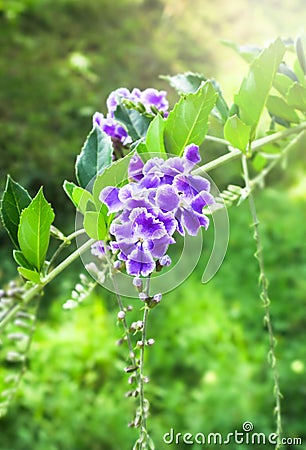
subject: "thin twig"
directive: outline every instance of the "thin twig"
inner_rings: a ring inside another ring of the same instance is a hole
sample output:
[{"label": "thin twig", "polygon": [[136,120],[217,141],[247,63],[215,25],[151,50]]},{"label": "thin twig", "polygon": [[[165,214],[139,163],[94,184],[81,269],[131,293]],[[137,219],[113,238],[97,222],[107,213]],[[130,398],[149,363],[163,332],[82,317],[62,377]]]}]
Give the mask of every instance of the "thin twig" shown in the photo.
[{"label": "thin twig", "polygon": [[263,303],[265,313],[264,320],[267,327],[269,338],[269,343],[270,347],[268,357],[272,370],[274,385],[275,406],[276,422],[276,433],[278,437],[278,442],[275,447],[275,450],[277,450],[281,447],[280,440],[282,431],[281,402],[282,395],[280,391],[279,378],[279,374],[275,352],[276,342],[274,335],[270,310],[270,303],[268,287],[268,280],[265,272],[263,251],[259,225],[255,203],[251,188],[246,156],[242,154],[242,162],[243,172],[246,188],[249,192],[249,203],[254,229],[254,238],[256,245],[256,251],[255,256],[258,262],[260,274],[259,281],[261,288],[261,292],[260,297]]}]

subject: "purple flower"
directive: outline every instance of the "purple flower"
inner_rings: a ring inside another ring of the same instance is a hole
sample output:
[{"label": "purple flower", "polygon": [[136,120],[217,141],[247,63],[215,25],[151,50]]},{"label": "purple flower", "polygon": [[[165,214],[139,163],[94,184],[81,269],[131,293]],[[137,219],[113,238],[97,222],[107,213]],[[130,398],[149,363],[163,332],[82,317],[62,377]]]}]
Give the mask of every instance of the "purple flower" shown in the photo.
[{"label": "purple flower", "polygon": [[91,253],[99,258],[103,258],[105,256],[106,250],[105,244],[104,241],[96,241],[91,247]]},{"label": "purple flower", "polygon": [[93,117],[93,126],[97,126],[109,136],[114,139],[120,141],[124,145],[125,145],[131,142],[131,138],[129,137],[127,132],[123,126],[110,117],[104,118],[103,114],[96,112]]},{"label": "purple flower", "polygon": [[200,160],[198,145],[191,144],[185,148],[183,156],[166,159],[158,158],[153,158],[144,163],[136,153],[132,158],[128,169],[129,183],[119,188],[110,185],[100,192],[100,200],[109,208],[109,214],[118,213],[110,227],[110,232],[113,237],[110,245],[113,252],[118,252],[118,259],[125,262],[127,273],[134,276],[147,276],[155,270],[157,260],[161,266],[168,266],[172,260],[166,255],[169,245],[175,243],[173,235],[176,230],[182,235],[187,234],[194,236],[198,233],[200,227],[208,228],[209,221],[203,212],[204,207],[215,202],[209,191],[211,187],[209,181],[199,176],[192,175],[191,170]]},{"label": "purple flower", "polygon": [[152,88],[148,88],[143,91],[139,90],[138,88],[134,88],[131,93],[127,88],[119,88],[111,93],[107,99],[106,103],[108,110],[108,117],[114,118],[114,113],[119,103],[124,99],[128,100],[136,104],[141,103],[145,108],[148,113],[152,113],[152,107],[164,113],[168,112],[169,104],[166,98],[167,92],[165,91],[159,91]]}]

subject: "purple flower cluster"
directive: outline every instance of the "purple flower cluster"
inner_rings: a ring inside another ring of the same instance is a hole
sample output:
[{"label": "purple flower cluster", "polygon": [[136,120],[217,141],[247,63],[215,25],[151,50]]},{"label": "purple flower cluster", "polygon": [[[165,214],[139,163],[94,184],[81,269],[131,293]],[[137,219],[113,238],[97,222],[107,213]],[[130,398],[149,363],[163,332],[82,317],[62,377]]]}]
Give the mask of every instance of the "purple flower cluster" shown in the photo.
[{"label": "purple flower cluster", "polygon": [[101,112],[96,112],[93,117],[93,126],[97,126],[114,139],[118,140],[124,145],[131,143],[131,139],[123,126],[115,120],[114,113],[118,105],[123,98],[137,104],[141,104],[147,113],[152,113],[152,108],[162,112],[166,115],[168,110],[169,104],[166,98],[166,91],[161,91],[151,88],[140,91],[137,87],[130,92],[127,88],[119,88],[111,93],[106,101],[108,112],[106,118]]},{"label": "purple flower cluster", "polygon": [[173,235],[175,231],[184,236],[186,231],[189,235],[196,236],[200,227],[208,228],[209,220],[203,213],[204,206],[214,203],[214,199],[209,192],[210,184],[206,179],[191,174],[194,165],[200,162],[199,147],[192,144],[185,148],[183,156],[170,158],[165,160],[157,157],[151,159],[144,163],[136,152],[131,159],[128,172],[130,183],[120,187],[109,186],[103,189],[100,194],[100,200],[107,205],[110,213],[117,213],[117,217],[113,221],[110,228],[110,232],[114,239],[110,244],[112,251],[118,253],[118,259],[125,262],[127,273],[134,276],[147,276],[155,270],[157,261],[162,265],[168,265],[172,262],[166,253],[170,244],[176,243]]}]

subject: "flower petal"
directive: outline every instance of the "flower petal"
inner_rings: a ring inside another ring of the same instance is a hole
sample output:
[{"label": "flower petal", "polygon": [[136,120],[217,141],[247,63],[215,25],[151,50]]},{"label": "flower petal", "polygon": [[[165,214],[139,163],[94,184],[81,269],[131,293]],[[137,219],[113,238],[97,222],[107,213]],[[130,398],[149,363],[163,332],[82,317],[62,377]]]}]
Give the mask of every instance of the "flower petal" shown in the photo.
[{"label": "flower petal", "polygon": [[130,254],[128,259],[126,262],[126,270],[129,275],[138,276],[142,275],[142,276],[146,277],[155,270],[156,265],[150,253],[141,251],[143,250],[137,248]]},{"label": "flower petal", "polygon": [[159,207],[160,208],[164,211],[172,211],[177,209],[179,202],[179,197],[172,185],[163,185],[157,189],[156,198],[156,202]]},{"label": "flower petal", "polygon": [[186,146],[184,150],[183,156],[188,162],[189,167],[191,168],[196,164],[198,164],[201,160],[200,154],[199,151],[199,146],[198,146],[194,144],[189,144],[191,145]]},{"label": "flower petal", "polygon": [[101,202],[106,204],[109,210],[109,213],[111,213],[119,211],[123,208],[123,206],[122,202],[118,199],[119,188],[117,188],[113,186],[106,186],[101,192],[99,196],[99,199]]}]

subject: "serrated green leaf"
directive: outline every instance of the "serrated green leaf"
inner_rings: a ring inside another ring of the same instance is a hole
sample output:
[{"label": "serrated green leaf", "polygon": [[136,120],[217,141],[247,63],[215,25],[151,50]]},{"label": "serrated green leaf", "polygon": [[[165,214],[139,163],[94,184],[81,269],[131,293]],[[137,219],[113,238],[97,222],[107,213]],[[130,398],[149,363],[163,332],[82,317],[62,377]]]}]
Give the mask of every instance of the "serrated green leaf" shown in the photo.
[{"label": "serrated green leaf", "polygon": [[98,240],[103,240],[106,238],[107,230],[106,224],[103,212],[101,210],[99,211],[87,211],[84,216],[84,227],[88,236],[93,239]]},{"label": "serrated green leaf", "polygon": [[306,88],[299,83],[295,82],[289,90],[287,95],[287,99],[288,105],[292,106],[292,107],[302,111],[305,112],[306,110]]},{"label": "serrated green leaf", "polygon": [[119,122],[126,128],[129,135],[134,142],[146,136],[147,130],[152,119],[152,117],[149,117],[133,109],[130,109],[119,103],[114,113],[115,119]]},{"label": "serrated green leaf", "polygon": [[31,198],[27,191],[20,185],[16,182],[8,175],[4,192],[1,200],[0,213],[1,218],[3,225],[7,231],[15,247],[19,250],[18,237],[18,229],[20,218],[21,213],[23,209],[27,207],[31,203]]},{"label": "serrated green leaf", "polygon": [[277,96],[271,95],[270,95],[267,100],[267,101],[266,105],[268,110],[271,115],[276,117],[277,118],[281,118],[290,123],[299,123],[300,121],[299,117],[293,107],[289,106],[287,102],[282,98]]},{"label": "serrated green leaf", "polygon": [[85,213],[85,212],[88,208],[88,203],[92,203],[92,207],[94,207],[94,202],[92,194],[86,190],[76,185],[72,182],[69,182],[65,180],[63,186],[64,190],[76,208],[83,214]]},{"label": "serrated green leaf", "polygon": [[164,144],[164,138],[165,120],[158,114],[153,120],[150,124],[147,132],[146,141],[146,148],[148,152],[155,153],[164,153],[166,152]]},{"label": "serrated green leaf", "polygon": [[128,181],[128,168],[130,161],[134,154],[135,153],[131,152],[123,158],[115,162],[101,174],[97,176],[93,186],[93,195],[94,201],[98,208],[102,207],[99,197],[101,190],[107,186],[118,186],[123,183]]},{"label": "serrated green leaf", "polygon": [[186,72],[186,73],[174,75],[175,76],[161,76],[162,79],[167,80],[172,87],[180,94],[189,93],[195,93],[199,88],[202,83],[206,81],[202,74],[194,73],[190,72]]},{"label": "serrated green leaf", "polygon": [[35,268],[40,271],[45,260],[50,238],[50,227],[54,219],[54,214],[50,204],[46,201],[41,188],[36,196],[32,201],[29,206],[22,211],[20,218],[18,233],[18,240],[21,251],[28,262]]},{"label": "serrated green leaf", "polygon": [[252,126],[252,139],[256,129],[270,91],[274,82],[274,78],[285,52],[285,47],[281,40],[278,39],[255,58],[250,67],[248,75],[242,82],[239,92],[235,97],[235,102],[239,108],[239,118],[247,125]]},{"label": "serrated green leaf", "polygon": [[212,111],[212,115],[216,116],[220,120],[224,122],[228,119],[228,113],[229,109],[221,91],[219,84],[213,79],[209,79],[203,75],[198,73],[186,72],[188,73],[173,75],[175,76],[162,76],[161,78],[167,80],[174,89],[176,89],[179,94],[183,94],[194,93],[199,89],[201,85],[207,81],[210,81],[218,95],[216,103]]},{"label": "serrated green leaf", "polygon": [[211,82],[206,82],[196,93],[187,95],[182,97],[170,113],[165,123],[164,137],[165,141],[166,152],[181,155],[187,145],[193,143],[199,146],[203,141],[207,133],[209,122],[209,115],[216,102],[217,95]]},{"label": "serrated green leaf", "polygon": [[38,271],[28,269],[24,267],[18,267],[18,272],[27,280],[34,282],[35,284],[39,284],[41,281],[40,275]]},{"label": "serrated green leaf", "polygon": [[85,142],[80,154],[77,158],[76,163],[76,176],[80,186],[85,189],[93,179],[107,167],[111,164],[112,160],[113,148],[111,138],[98,127],[94,127],[89,134]]},{"label": "serrated green leaf", "polygon": [[28,269],[33,270],[33,266],[27,261],[23,254],[20,250],[13,250],[13,256],[17,264],[23,267]]},{"label": "serrated green leaf", "polygon": [[241,121],[237,115],[233,115],[235,116],[230,117],[225,124],[224,129],[224,136],[234,147],[239,149],[243,152],[245,152],[250,141],[251,132],[252,128],[250,125],[247,125]]}]

